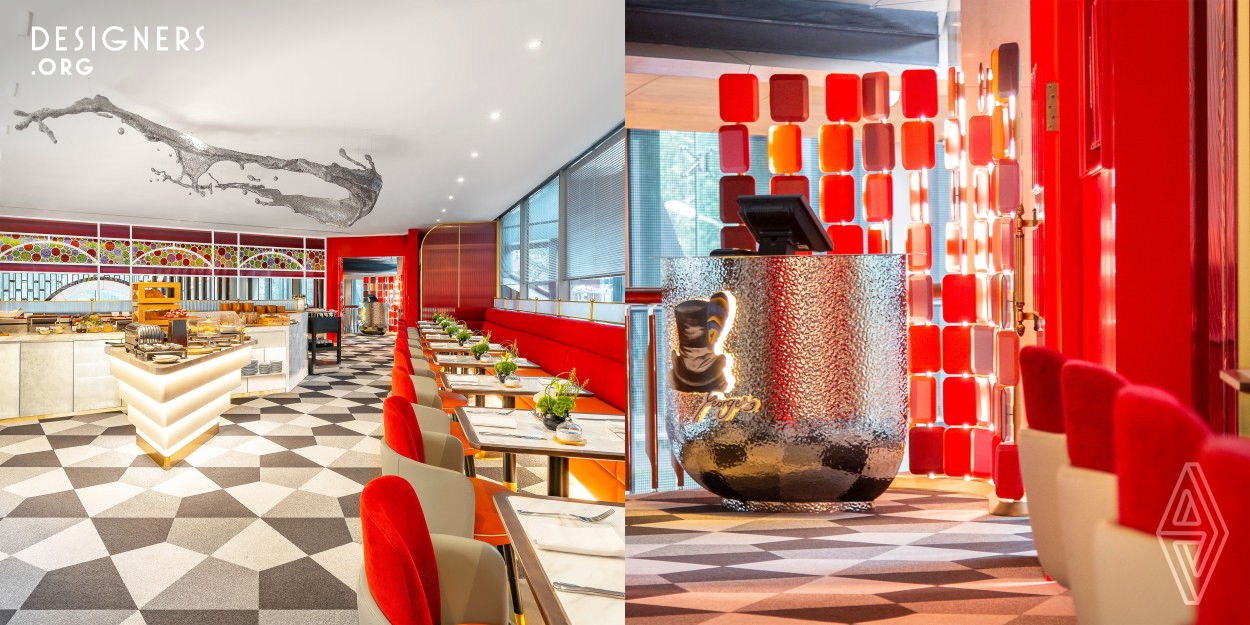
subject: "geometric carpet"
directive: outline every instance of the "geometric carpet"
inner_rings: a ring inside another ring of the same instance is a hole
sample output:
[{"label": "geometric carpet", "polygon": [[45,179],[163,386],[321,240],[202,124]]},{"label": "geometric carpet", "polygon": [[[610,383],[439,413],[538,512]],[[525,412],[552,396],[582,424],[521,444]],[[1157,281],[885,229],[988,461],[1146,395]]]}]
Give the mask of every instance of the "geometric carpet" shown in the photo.
[{"label": "geometric carpet", "polygon": [[890,489],[878,499],[873,512],[820,514],[742,513],[725,511],[717,497],[699,489],[633,496],[627,500],[627,616],[631,625],[737,625],[800,625],[804,623],[872,623],[876,625],[1074,625],[1075,619],[1070,594],[1056,583],[1046,581],[1037,561],[1028,519],[989,516],[984,498],[955,493]]},{"label": "geometric carpet", "polygon": [[[347,337],[341,368],[306,378],[294,392],[237,399],[222,419],[219,433],[170,471],[162,470],[136,446],[134,430],[123,413],[115,412],[16,423],[0,428],[0,624],[155,625],[193,623],[271,625],[344,625],[357,623],[355,587],[362,556],[359,492],[377,474],[382,401],[390,391],[391,337]],[[546,463],[540,458],[520,457],[518,470],[520,485],[531,492],[545,493]],[[478,460],[479,475],[499,480],[503,474],[499,461]]]}]

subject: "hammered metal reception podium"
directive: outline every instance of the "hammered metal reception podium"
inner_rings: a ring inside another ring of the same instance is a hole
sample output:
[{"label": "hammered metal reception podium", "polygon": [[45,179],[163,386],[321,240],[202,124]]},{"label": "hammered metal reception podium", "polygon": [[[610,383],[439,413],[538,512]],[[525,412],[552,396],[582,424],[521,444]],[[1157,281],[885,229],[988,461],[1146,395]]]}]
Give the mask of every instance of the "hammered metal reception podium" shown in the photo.
[{"label": "hammered metal reception podium", "polygon": [[865,510],[890,485],[902,462],[907,426],[909,393],[905,255],[833,255],[694,257],[664,259],[663,302],[667,335],[668,392],[665,401],[666,426],[676,460],[694,480],[736,510],[775,511]]}]

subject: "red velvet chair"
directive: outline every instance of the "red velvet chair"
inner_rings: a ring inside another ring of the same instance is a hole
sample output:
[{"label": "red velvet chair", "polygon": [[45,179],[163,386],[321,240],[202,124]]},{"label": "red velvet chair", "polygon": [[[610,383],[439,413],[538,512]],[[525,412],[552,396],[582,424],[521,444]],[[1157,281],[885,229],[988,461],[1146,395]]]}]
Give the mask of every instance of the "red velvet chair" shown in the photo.
[{"label": "red velvet chair", "polygon": [[1118,519],[1104,521],[1095,527],[1092,543],[1092,605],[1088,611],[1078,605],[1078,619],[1084,611],[1092,623],[1128,623],[1154,625],[1187,625],[1195,621],[1194,607],[1185,605],[1178,583],[1193,581],[1183,579],[1184,568],[1171,566],[1165,554],[1177,554],[1182,547],[1175,541],[1157,535],[1166,518],[1187,464],[1197,462],[1200,451],[1209,437],[1209,430],[1200,417],[1169,394],[1159,389],[1130,385],[1121,391],[1115,401],[1113,415],[1116,473],[1118,481]]},{"label": "red velvet chair", "polygon": [[1068,361],[1061,370],[1061,398],[1069,464],[1058,468],[1056,479],[1061,527],[1068,580],[1079,622],[1094,622],[1094,609],[1097,599],[1093,594],[1092,566],[1094,528],[1105,521],[1114,522],[1117,517],[1117,478],[1114,471],[1113,405],[1120,390],[1128,385],[1128,381],[1109,369],[1085,361]]},{"label": "red velvet chair", "polygon": [[1058,352],[1044,347],[1028,346],[1020,351],[1020,370],[1027,425],[1017,433],[1021,474],[1028,503],[1030,520],[1039,561],[1046,574],[1063,586],[1070,588],[1063,544],[1057,487],[1057,474],[1060,468],[1069,464],[1061,401],[1060,371],[1067,359]]},{"label": "red velvet chair", "polygon": [[398,348],[392,351],[394,352],[394,367],[406,373],[411,376],[417,376],[437,380],[437,375],[426,361],[419,361],[411,358]]},{"label": "red velvet chair", "polygon": [[[1250,595],[1246,591],[1246,568],[1250,558],[1250,440],[1231,437],[1212,437],[1199,454],[1199,463],[1223,521],[1227,539],[1216,559],[1212,561],[1206,574],[1209,578],[1197,609],[1197,625],[1224,625],[1230,623],[1250,623]],[[1205,517],[1203,527],[1209,537],[1215,534],[1216,528],[1210,517]]]},{"label": "red velvet chair", "polygon": [[487,544],[466,537],[431,534],[419,499],[409,482],[398,476],[383,476],[368,482],[361,495],[361,516],[364,559],[358,584],[359,622],[363,625],[449,625],[467,623],[506,625],[510,624],[506,568],[501,556]]},{"label": "red velvet chair", "polygon": [[431,533],[472,537],[498,548],[507,565],[514,609],[517,614],[523,613],[517,590],[510,541],[493,501],[494,495],[513,492],[502,484],[474,477],[466,477],[459,469],[464,450],[454,437],[423,432],[411,404],[395,395],[383,400],[384,439],[380,449],[380,466],[384,475],[396,475],[408,480],[421,500],[440,503],[438,508],[426,517]]},{"label": "red velvet chair", "polygon": [[[436,385],[433,392],[425,382],[433,382],[426,378],[414,377],[405,373],[397,367],[392,368],[392,395],[397,396],[413,404],[445,411],[438,396]],[[475,475],[475,469],[472,458],[480,451],[470,445],[459,423],[447,417],[448,425],[447,432],[460,442],[464,450],[465,473],[470,476]],[[425,389],[419,391],[416,386],[420,380]]]}]

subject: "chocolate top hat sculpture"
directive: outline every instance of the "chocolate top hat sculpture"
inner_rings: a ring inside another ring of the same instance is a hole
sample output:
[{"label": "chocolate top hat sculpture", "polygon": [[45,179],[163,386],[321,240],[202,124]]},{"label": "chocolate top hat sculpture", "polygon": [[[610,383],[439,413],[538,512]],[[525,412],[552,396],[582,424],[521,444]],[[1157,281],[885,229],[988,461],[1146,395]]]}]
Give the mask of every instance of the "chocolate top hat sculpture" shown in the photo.
[{"label": "chocolate top hat sculpture", "polygon": [[670,371],[670,383],[673,389],[682,392],[711,392],[725,389],[726,383],[723,373],[726,357],[714,353],[709,335],[709,302],[700,300],[686,300],[674,307],[674,315],[679,345],[673,354],[673,361]]}]

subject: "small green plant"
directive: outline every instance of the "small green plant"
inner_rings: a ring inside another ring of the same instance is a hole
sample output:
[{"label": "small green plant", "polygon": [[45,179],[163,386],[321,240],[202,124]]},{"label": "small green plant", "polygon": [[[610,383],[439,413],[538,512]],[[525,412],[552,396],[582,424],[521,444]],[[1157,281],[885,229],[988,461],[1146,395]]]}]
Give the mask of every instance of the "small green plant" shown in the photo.
[{"label": "small green plant", "polygon": [[565,419],[576,405],[576,398],[588,381],[578,381],[575,369],[567,373],[563,373],[551,380],[545,388],[534,396],[537,411],[544,415],[552,415],[560,419]]},{"label": "small green plant", "polygon": [[471,332],[466,329],[462,328],[453,335],[455,339],[459,345],[463,346],[472,336]]},{"label": "small green plant", "polygon": [[518,355],[518,349],[515,342],[503,344],[504,350],[499,359],[494,365],[494,369],[497,376],[501,382],[507,377],[515,372],[518,367],[517,361]]},{"label": "small green plant", "polygon": [[470,351],[475,359],[479,360],[489,352],[491,333],[487,332],[478,342],[471,346]]}]

